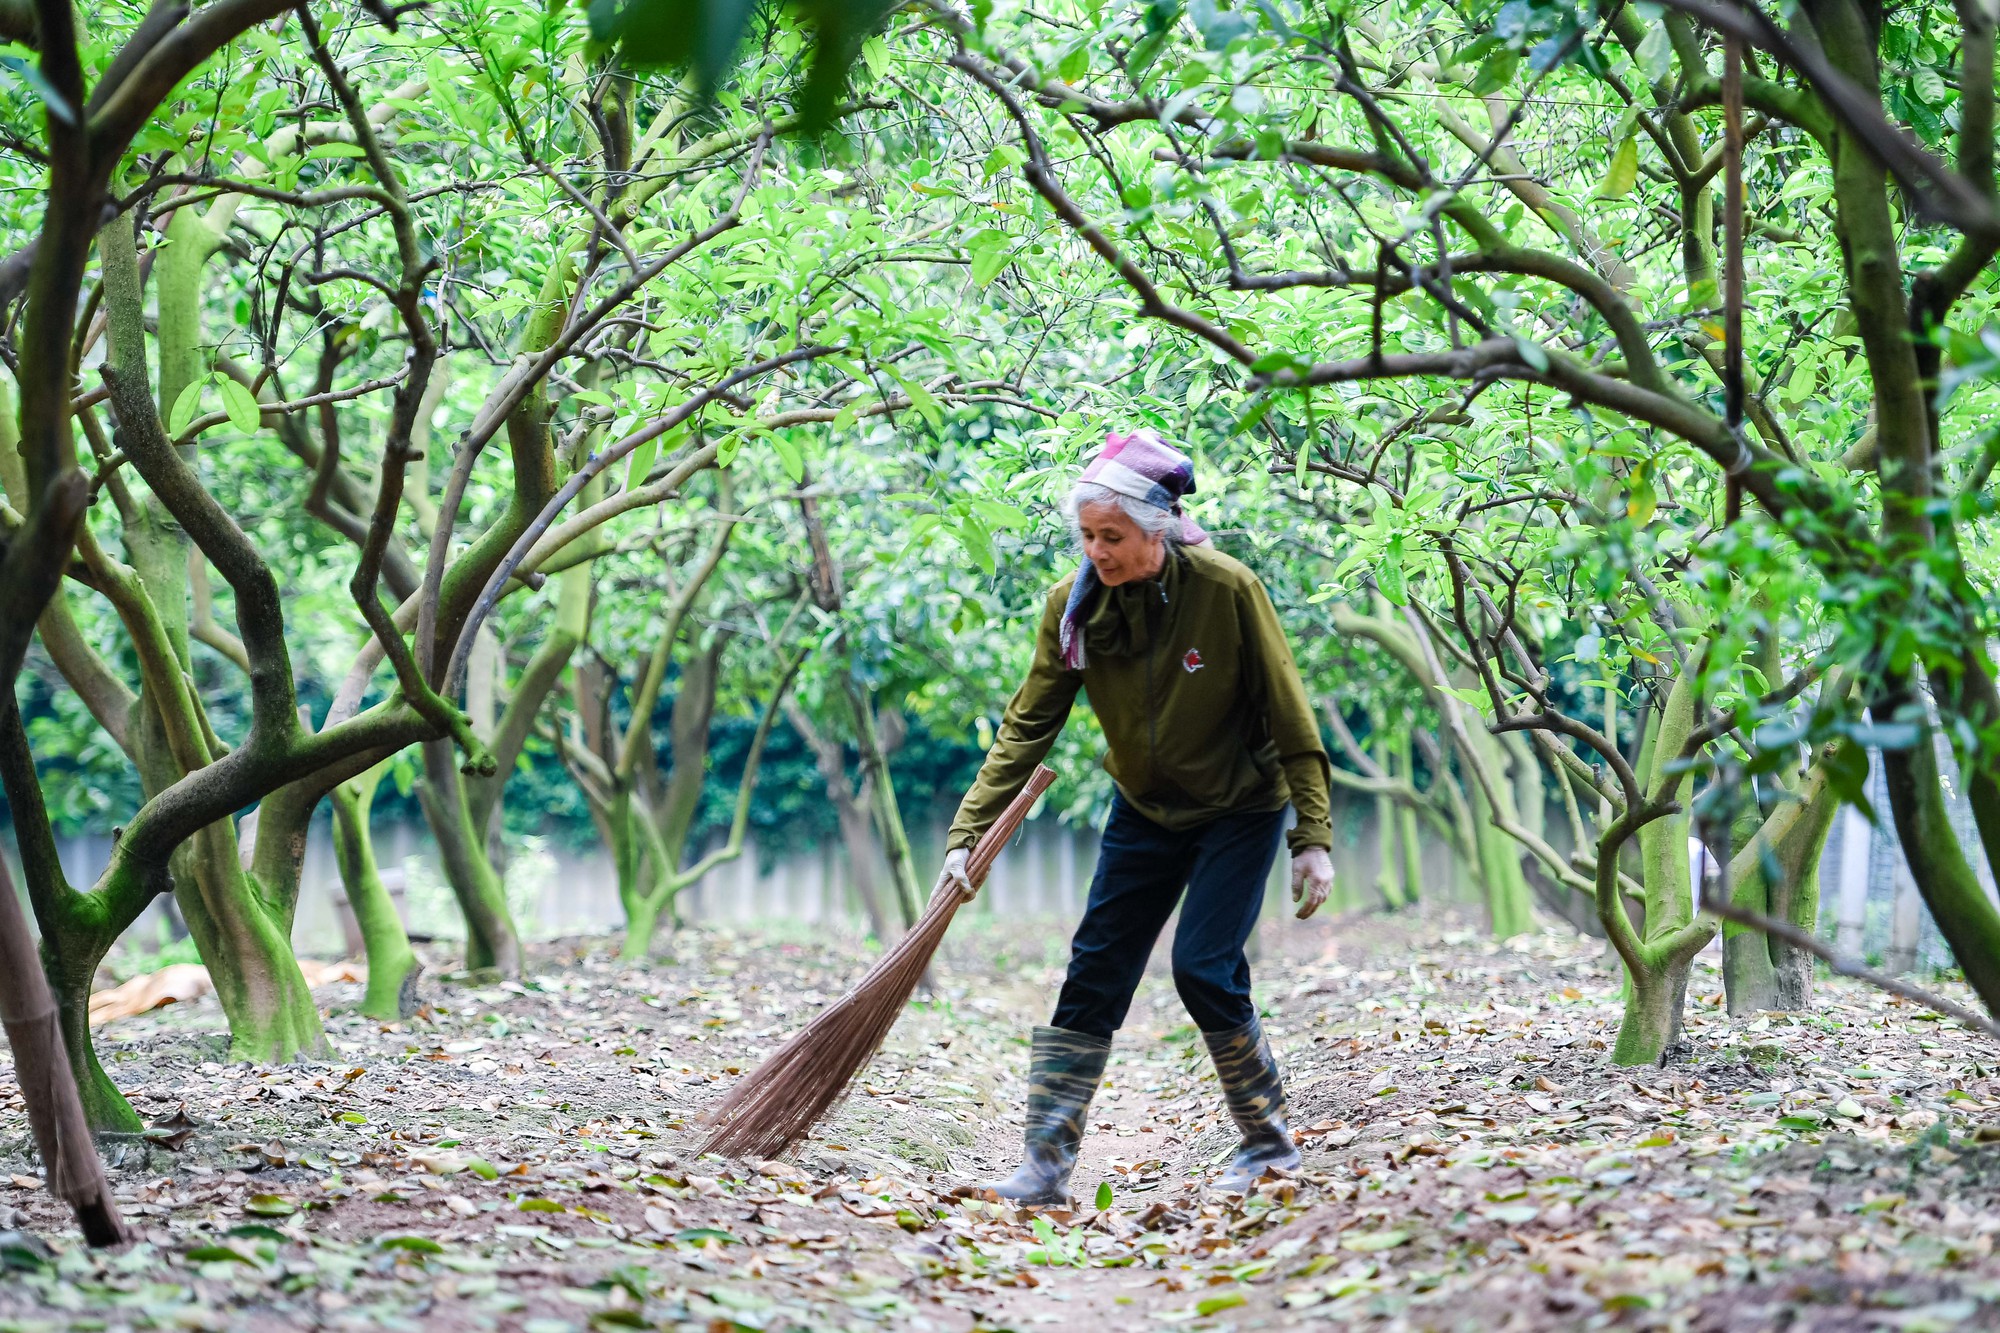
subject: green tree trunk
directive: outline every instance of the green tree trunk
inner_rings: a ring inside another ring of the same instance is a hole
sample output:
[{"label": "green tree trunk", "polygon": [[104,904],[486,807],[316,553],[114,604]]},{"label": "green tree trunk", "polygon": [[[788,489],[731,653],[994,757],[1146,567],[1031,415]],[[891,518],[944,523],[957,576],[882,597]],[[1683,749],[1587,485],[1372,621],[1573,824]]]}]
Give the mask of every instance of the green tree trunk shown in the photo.
[{"label": "green tree trunk", "polygon": [[[1386,794],[1376,797],[1375,809],[1378,850],[1378,871],[1376,887],[1388,909],[1393,912],[1407,905],[1401,874],[1400,823],[1394,799]],[[1389,776],[1396,776],[1395,759],[1391,748],[1378,739],[1374,744],[1375,758]]]},{"label": "green tree trunk", "polygon": [[411,1016],[417,1008],[417,985],[422,969],[413,951],[403,923],[381,879],[369,825],[372,802],[384,769],[379,765],[358,778],[337,786],[331,795],[335,855],[348,900],[363,939],[370,978],[360,1012],[381,1021],[394,1021]]},{"label": "green tree trunk", "polygon": [[[1406,805],[1399,805],[1396,812],[1399,823],[1399,839],[1402,858],[1402,889],[1405,900],[1413,904],[1422,900],[1422,846],[1416,809]],[[1410,732],[1404,731],[1399,738],[1396,751],[1400,774],[1415,788],[1415,777],[1413,746]]]},{"label": "green tree trunk", "polygon": [[[1780,999],[1778,975],[1766,937],[1753,929],[1730,922],[1723,922],[1723,971],[1727,1012],[1733,1017],[1785,1008]],[[1762,914],[1771,914],[1764,874],[1760,872],[1731,887],[1731,902],[1737,907]]]},{"label": "green tree trunk", "polygon": [[256,878],[241,867],[235,832],[226,822],[205,828],[175,854],[176,898],[230,1024],[230,1059],[265,1064],[325,1055],[329,1050],[320,1016],[291,947],[289,911],[278,910]]},{"label": "green tree trunk", "polygon": [[887,760],[880,742],[872,701],[849,665],[843,677],[872,809],[889,866],[905,930],[913,927],[920,916],[924,899]]},{"label": "green tree trunk", "polygon": [[504,885],[485,854],[483,832],[473,824],[456,758],[450,741],[431,741],[423,745],[426,778],[418,786],[420,802],[438,845],[443,869],[467,925],[466,967],[474,971],[496,969],[507,978],[519,978],[522,966],[522,952],[518,933],[506,900]]},{"label": "green tree trunk", "polygon": [[62,1036],[81,1099],[86,1121],[94,1133],[139,1134],[146,1125],[105,1071],[96,1055],[88,1021],[89,1002],[97,969],[117,936],[105,927],[109,922],[81,920],[50,930],[50,922],[43,919],[40,957],[57,1005]]},{"label": "green tree trunk", "polygon": [[1629,970],[1622,1017],[1612,1053],[1612,1063],[1623,1066],[1657,1065],[1680,1038],[1691,957],[1683,957],[1670,950],[1649,950],[1645,966]]},{"label": "green tree trunk", "polygon": [[1616,823],[1599,852],[1598,885],[1599,915],[1627,972],[1624,1013],[1612,1056],[1616,1065],[1658,1063],[1679,1039],[1688,973],[1694,957],[1714,935],[1714,923],[1695,920],[1687,852],[1689,820],[1685,807],[1690,778],[1676,763],[1695,725],[1696,679],[1706,648],[1692,652],[1656,722],[1648,728],[1638,772],[1651,804],[1676,801],[1683,808],[1638,827],[1639,873],[1644,899],[1643,937],[1634,930],[1617,889],[1617,854],[1629,838],[1620,828],[1631,813]]}]

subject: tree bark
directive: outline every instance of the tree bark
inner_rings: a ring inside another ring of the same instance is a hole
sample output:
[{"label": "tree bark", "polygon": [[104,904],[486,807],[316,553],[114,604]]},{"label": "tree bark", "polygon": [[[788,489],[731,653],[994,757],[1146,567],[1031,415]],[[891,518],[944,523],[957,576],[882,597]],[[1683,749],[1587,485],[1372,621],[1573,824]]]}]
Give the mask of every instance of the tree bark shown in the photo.
[{"label": "tree bark", "polygon": [[60,1029],[57,1008],[43,975],[11,875],[0,858],[0,1014],[14,1057],[15,1072],[50,1192],[70,1206],[88,1243],[94,1246],[116,1245],[127,1238],[88,1125]]},{"label": "tree bark", "polygon": [[467,924],[466,966],[470,970],[496,969],[507,978],[518,978],[523,963],[518,932],[506,900],[504,885],[485,856],[481,831],[473,825],[453,746],[448,740],[425,742],[423,749],[426,777],[418,786],[420,803],[437,842],[444,871]]},{"label": "tree bark", "polygon": [[[1401,832],[1395,800],[1386,793],[1377,796],[1375,803],[1378,851],[1378,870],[1376,887],[1389,911],[1396,911],[1408,905],[1401,880]],[[1377,762],[1391,778],[1396,774],[1394,752],[1390,746],[1377,739],[1375,744]]]},{"label": "tree bark", "polygon": [[360,1011],[366,1016],[387,1022],[410,1017],[416,1010],[421,966],[412,949],[404,925],[381,878],[369,824],[372,802],[383,771],[378,767],[349,782],[338,785],[332,793],[334,849],[345,892],[362,937],[370,977]]},{"label": "tree bark", "polygon": [[851,713],[866,780],[869,802],[888,862],[904,929],[913,928],[920,913],[922,900],[910,847],[885,754],[881,746],[871,701],[849,665],[842,678]]},{"label": "tree bark", "polygon": [[852,883],[876,939],[887,945],[893,938],[882,904],[874,871],[875,844],[869,813],[864,809],[847,774],[842,745],[815,727],[795,699],[787,698],[784,711],[793,728],[810,748],[827,794],[834,804]]}]

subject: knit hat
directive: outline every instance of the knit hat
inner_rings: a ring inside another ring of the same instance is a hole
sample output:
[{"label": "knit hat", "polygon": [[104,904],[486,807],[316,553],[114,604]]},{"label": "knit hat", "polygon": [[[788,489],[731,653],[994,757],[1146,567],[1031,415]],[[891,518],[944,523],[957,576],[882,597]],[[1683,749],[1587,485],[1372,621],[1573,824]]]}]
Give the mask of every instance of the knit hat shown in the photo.
[{"label": "knit hat", "polygon": [[[1181,498],[1196,491],[1192,460],[1147,428],[1124,434],[1108,432],[1104,448],[1085,468],[1079,483],[1092,483],[1180,516],[1182,542],[1197,545],[1208,540],[1207,533],[1181,511]],[[1084,558],[1064,609],[1059,635],[1060,657],[1065,668],[1080,669],[1086,664],[1081,624],[1091,597],[1102,584],[1090,559]]]}]

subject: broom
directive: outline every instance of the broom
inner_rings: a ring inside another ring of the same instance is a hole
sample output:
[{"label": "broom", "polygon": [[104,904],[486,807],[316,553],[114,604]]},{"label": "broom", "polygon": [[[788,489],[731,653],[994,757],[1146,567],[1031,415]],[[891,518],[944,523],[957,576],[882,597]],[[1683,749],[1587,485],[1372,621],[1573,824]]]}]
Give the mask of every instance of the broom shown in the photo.
[{"label": "broom", "polygon": [[[839,1099],[878,1049],[914,991],[959,907],[967,900],[954,888],[940,885],[918,922],[849,993],[827,1008],[736,1085],[706,1121],[711,1132],[701,1150],[732,1157],[771,1158],[786,1151],[803,1138]],[[974,889],[982,885],[996,858],[1056,774],[1040,765],[1020,792],[972,849],[966,870]]]}]

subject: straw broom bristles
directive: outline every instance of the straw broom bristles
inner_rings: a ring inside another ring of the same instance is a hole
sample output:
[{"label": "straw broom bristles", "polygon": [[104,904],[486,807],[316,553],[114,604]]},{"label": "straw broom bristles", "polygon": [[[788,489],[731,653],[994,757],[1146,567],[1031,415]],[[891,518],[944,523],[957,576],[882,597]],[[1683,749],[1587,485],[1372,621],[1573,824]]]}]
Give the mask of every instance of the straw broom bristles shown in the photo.
[{"label": "straw broom bristles", "polygon": [[[958,908],[966,901],[956,889],[941,885],[916,924],[849,993],[827,1008],[736,1085],[706,1121],[711,1131],[701,1151],[735,1157],[768,1158],[782,1154],[802,1139],[838,1100],[879,1048],[923,976]],[[978,842],[968,858],[967,875],[975,889],[983,883],[995,859],[1056,774],[1040,765],[1023,789]]]}]

